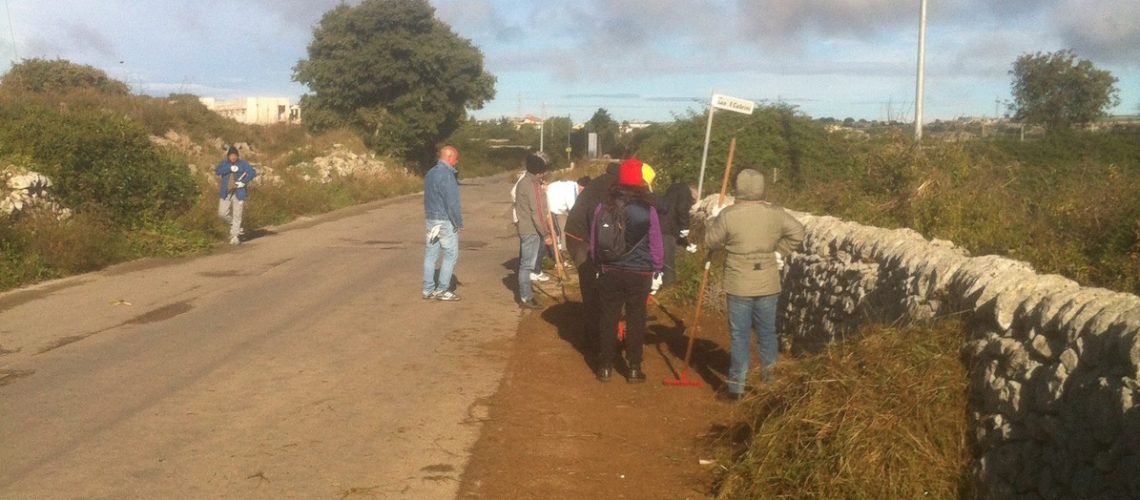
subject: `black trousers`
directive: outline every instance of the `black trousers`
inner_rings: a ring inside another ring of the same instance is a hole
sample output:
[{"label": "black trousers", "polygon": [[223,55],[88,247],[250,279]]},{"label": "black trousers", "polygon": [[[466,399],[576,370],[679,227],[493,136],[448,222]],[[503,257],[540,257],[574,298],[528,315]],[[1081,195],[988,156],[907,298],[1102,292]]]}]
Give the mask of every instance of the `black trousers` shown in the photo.
[{"label": "black trousers", "polygon": [[644,340],[646,331],[647,301],[651,286],[652,275],[612,269],[601,274],[598,281],[599,294],[601,301],[601,316],[599,324],[599,365],[604,366],[612,364],[616,354],[618,322],[621,318],[623,307],[625,311],[625,340],[626,360],[631,365],[640,365],[643,359]]},{"label": "black trousers", "polygon": [[675,237],[665,236],[663,239],[664,261],[663,278],[663,284],[668,284],[676,281],[676,261],[677,241]]},{"label": "black trousers", "polygon": [[580,315],[583,327],[581,346],[586,353],[597,353],[597,344],[599,336],[598,330],[601,313],[597,272],[597,268],[591,260],[585,260],[578,265],[577,269],[582,300]]}]

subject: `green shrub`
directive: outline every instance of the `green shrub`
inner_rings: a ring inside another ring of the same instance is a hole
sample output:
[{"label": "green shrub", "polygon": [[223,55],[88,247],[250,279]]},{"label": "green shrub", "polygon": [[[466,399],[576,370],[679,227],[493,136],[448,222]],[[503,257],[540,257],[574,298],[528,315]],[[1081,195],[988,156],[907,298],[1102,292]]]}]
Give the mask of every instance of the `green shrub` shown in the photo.
[{"label": "green shrub", "polygon": [[168,213],[179,213],[188,207],[195,194],[194,184],[184,163],[152,145],[145,130],[128,118],[108,112],[74,112],[49,108],[42,103],[27,100],[0,102],[0,156],[24,155],[33,159],[54,182],[54,190],[66,205],[78,211],[107,210],[116,221],[128,224],[143,220],[159,218]]},{"label": "green shrub", "polygon": [[0,86],[7,91],[42,93],[64,93],[76,90],[93,90],[106,95],[129,95],[129,88],[125,83],[112,79],[102,70],[86,65],[81,65],[60,59],[53,60],[34,58],[24,60],[11,66],[5,75]]}]

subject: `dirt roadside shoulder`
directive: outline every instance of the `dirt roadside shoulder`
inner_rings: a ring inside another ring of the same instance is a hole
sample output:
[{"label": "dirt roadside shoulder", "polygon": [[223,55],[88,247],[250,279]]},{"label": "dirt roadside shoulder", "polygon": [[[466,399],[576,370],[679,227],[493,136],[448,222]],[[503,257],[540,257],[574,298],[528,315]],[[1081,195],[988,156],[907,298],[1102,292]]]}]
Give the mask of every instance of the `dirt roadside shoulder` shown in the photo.
[{"label": "dirt roadside shoulder", "polygon": [[[664,378],[671,375],[670,364],[679,365],[687,340],[678,318],[688,317],[688,310],[667,311],[656,305],[649,305],[650,325],[646,343],[644,367],[650,379],[646,384],[633,385],[626,383],[621,366],[613,381],[605,384],[596,381],[579,346],[580,304],[573,295],[568,303],[553,303],[543,311],[524,315],[511,347],[511,357],[499,389],[489,402],[490,411],[461,482],[459,498],[516,499],[639,498],[682,499],[710,497],[716,477],[716,464],[707,462],[717,456],[712,437],[721,434],[733,416],[734,407],[715,400],[714,391],[728,366],[727,339],[698,340],[693,363],[705,384],[700,387],[679,387],[662,384]],[[702,332],[723,335],[714,323],[723,319],[702,320]],[[545,287],[558,296],[557,285]],[[577,293],[568,286],[567,293]]]}]

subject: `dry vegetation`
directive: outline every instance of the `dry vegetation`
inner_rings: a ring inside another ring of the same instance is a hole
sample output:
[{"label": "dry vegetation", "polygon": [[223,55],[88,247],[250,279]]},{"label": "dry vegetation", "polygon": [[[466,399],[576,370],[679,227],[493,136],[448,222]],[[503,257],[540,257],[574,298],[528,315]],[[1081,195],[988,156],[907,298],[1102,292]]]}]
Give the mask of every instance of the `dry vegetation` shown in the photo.
[{"label": "dry vegetation", "polygon": [[967,462],[966,429],[966,375],[957,355],[962,333],[955,322],[894,328],[870,327],[858,337],[821,354],[803,357],[779,366],[775,383],[760,387],[746,402],[749,418],[726,436],[734,451],[733,464],[723,478],[717,498],[869,498],[972,498]]}]

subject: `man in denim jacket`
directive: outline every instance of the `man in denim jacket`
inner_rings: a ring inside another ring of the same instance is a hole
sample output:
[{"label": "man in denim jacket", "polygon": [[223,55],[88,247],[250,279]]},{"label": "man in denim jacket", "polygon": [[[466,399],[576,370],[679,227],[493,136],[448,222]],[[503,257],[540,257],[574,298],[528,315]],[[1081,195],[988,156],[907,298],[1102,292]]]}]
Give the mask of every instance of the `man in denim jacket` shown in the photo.
[{"label": "man in denim jacket", "polygon": [[[426,224],[426,246],[423,270],[423,282],[422,295],[424,299],[435,299],[443,301],[456,301],[461,299],[451,288],[452,275],[458,258],[459,248],[459,234],[463,228],[457,177],[458,151],[454,146],[448,145],[440,148],[437,164],[426,173],[424,180],[424,205]],[[443,255],[437,282],[435,278],[436,263],[442,250]]]}]

